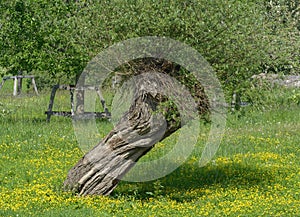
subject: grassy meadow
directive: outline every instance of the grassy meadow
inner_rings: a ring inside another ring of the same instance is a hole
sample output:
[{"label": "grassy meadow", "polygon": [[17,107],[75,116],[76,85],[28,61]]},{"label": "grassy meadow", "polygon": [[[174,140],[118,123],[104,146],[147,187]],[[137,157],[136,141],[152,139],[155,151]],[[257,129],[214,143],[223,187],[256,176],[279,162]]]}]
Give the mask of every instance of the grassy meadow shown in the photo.
[{"label": "grassy meadow", "polygon": [[[12,97],[12,85],[5,84],[0,94],[0,216],[52,216],[187,216],[300,216],[300,119],[299,90],[280,89],[265,93],[257,92],[257,97],[264,100],[266,104],[253,105],[243,108],[242,112],[228,115],[226,131],[218,152],[212,161],[204,167],[199,167],[198,162],[201,155],[199,147],[205,142],[205,136],[201,137],[192,154],[186,162],[171,174],[158,180],[141,183],[121,182],[111,196],[96,196],[80,197],[69,192],[62,191],[62,184],[69,169],[80,159],[83,154],[76,139],[71,119],[62,117],[52,117],[50,123],[46,123],[46,117],[45,112],[48,106],[50,91],[42,93],[38,96],[25,91],[21,96]],[[168,138],[157,145],[142,161],[160,154],[174,143],[174,138]],[[58,93],[55,106],[59,109],[68,110],[68,93],[63,91]],[[112,124],[106,120],[97,122],[99,140],[112,128]],[[203,125],[203,135],[208,131],[208,126]]]}]

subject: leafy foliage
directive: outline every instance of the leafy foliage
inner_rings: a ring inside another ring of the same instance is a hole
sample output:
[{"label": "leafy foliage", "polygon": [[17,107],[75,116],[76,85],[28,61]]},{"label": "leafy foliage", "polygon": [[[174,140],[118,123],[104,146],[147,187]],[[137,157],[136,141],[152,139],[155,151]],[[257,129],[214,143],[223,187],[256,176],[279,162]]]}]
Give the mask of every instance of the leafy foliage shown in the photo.
[{"label": "leafy foliage", "polygon": [[40,75],[40,84],[50,85],[59,82],[74,83],[76,78],[81,72],[89,60],[103,49],[115,43],[129,38],[153,35],[158,36],[166,36],[188,44],[196,49],[213,65],[229,94],[233,91],[242,91],[248,86],[246,81],[254,74],[261,71],[290,73],[299,71],[299,6],[296,1],[271,1],[265,0],[263,4],[253,0],[247,1],[207,1],[203,0],[181,1],[169,0],[165,1],[139,0],[71,1],[55,0],[50,2],[45,0],[3,0],[0,4],[1,15],[0,20],[0,65],[9,69],[8,72],[16,74],[20,70]]},{"label": "leafy foliage", "polygon": [[300,63],[299,58],[300,54],[299,50],[300,46],[300,39],[299,41],[300,33],[300,6],[299,1],[293,0],[276,0],[274,1],[266,1],[266,12],[267,26],[265,26],[269,29],[268,42],[268,53],[270,57],[269,60],[263,63],[263,68],[264,72],[271,73],[299,73],[299,69]]}]

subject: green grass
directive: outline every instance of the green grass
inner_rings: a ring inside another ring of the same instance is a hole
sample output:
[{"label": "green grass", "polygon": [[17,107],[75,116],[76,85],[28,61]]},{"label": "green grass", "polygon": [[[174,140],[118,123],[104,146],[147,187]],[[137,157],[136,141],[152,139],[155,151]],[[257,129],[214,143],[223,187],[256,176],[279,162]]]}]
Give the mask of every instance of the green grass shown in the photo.
[{"label": "green grass", "polygon": [[[141,183],[134,183],[122,181],[110,197],[99,196],[79,197],[68,192],[63,192],[61,188],[63,182],[69,169],[79,160],[83,153],[78,144],[71,120],[63,117],[52,117],[50,123],[46,123],[46,116],[43,112],[47,110],[49,93],[42,93],[38,96],[24,94],[20,97],[12,97],[10,88],[4,87],[0,92],[0,216],[168,216],[300,216],[300,145],[300,107],[295,102],[287,104],[280,99],[267,109],[245,108],[242,113],[229,115],[225,134],[217,154],[211,162],[204,167],[199,167],[198,163],[208,126],[203,125],[203,134],[189,159],[174,172],[158,180]],[[169,150],[177,138],[171,137],[162,142],[142,159],[144,161],[158,157]],[[106,121],[97,121],[98,133],[95,137],[100,140],[111,128],[112,124]],[[60,92],[57,99],[56,109],[68,109],[68,95],[64,92]],[[283,97],[294,93],[286,91]]]}]

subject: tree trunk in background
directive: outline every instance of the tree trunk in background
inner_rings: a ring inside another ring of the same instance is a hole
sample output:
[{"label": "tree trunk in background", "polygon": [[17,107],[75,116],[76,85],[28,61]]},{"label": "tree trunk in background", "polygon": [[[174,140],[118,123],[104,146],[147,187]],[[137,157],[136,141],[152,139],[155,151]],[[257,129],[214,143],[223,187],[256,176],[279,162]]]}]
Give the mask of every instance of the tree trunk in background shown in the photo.
[{"label": "tree trunk in background", "polygon": [[17,95],[20,95],[22,90],[22,78],[18,78],[17,81]]}]

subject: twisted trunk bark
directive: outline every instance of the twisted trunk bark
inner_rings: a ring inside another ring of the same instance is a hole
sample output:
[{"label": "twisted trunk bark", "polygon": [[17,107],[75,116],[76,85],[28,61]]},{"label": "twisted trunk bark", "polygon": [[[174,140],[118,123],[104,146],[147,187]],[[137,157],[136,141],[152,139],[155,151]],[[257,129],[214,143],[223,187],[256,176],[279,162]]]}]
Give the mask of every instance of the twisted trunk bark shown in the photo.
[{"label": "twisted trunk bark", "polygon": [[[89,195],[93,194],[104,195],[109,195],[117,185],[121,179],[135,164],[138,160],[154,147],[155,144],[167,137],[198,115],[198,112],[202,114],[208,111],[209,107],[208,99],[201,85],[196,78],[190,75],[183,76],[180,72],[180,66],[168,61],[150,58],[143,58],[145,59],[136,60],[128,64],[132,67],[133,75],[139,77],[130,84],[134,86],[134,96],[129,109],[122,117],[119,122],[109,134],[95,147],[90,151],[70,170],[64,183],[65,189],[73,191],[81,195]],[[177,82],[182,80],[183,87]],[[188,86],[188,90],[184,88]],[[127,97],[121,96],[123,99]]]},{"label": "twisted trunk bark", "polygon": [[151,149],[159,141],[170,135],[180,127],[179,123],[175,124],[170,122],[166,122],[162,115],[156,113],[158,105],[162,102],[163,97],[159,93],[155,93],[155,88],[152,83],[144,79],[137,86],[136,95],[132,104],[128,112],[124,114],[120,121],[108,135],[95,147],[90,151],[70,170],[64,183],[65,189],[73,191],[81,195],[89,195],[93,194],[102,195],[109,195],[117,185],[120,180],[134,165],[137,161]]}]

